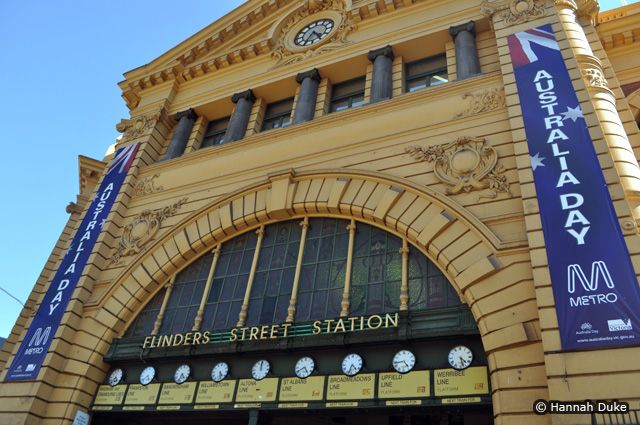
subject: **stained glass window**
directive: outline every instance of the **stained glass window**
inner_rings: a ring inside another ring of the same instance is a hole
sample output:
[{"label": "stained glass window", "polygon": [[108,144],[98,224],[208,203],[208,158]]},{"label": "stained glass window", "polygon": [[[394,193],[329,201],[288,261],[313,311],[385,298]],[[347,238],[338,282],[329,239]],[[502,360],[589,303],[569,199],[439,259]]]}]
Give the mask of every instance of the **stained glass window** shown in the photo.
[{"label": "stained glass window", "polygon": [[341,301],[345,278],[348,243],[348,232],[347,227],[349,221],[330,218],[311,219],[306,241],[302,265],[297,298],[296,321],[308,321],[339,316],[341,309]]},{"label": "stained glass window", "polygon": [[206,330],[225,330],[236,326],[246,289],[257,240],[256,234],[252,231],[235,238],[223,244],[206,304],[204,318],[201,329]]},{"label": "stained glass window", "polygon": [[137,316],[129,327],[125,335],[126,337],[144,336],[149,335],[152,331],[158,313],[159,313],[165,294],[165,289],[161,289],[150,301]]},{"label": "stained glass window", "polygon": [[180,272],[176,277],[174,284],[167,306],[160,330],[160,334],[169,334],[191,330],[203,293],[212,260],[212,253],[207,253],[198,259],[192,264]]},{"label": "stained glass window", "polygon": [[399,251],[402,246],[402,240],[378,228],[358,223],[354,246],[354,253],[352,266],[350,302],[351,303],[350,314],[355,315],[371,314],[394,311],[399,308],[399,296],[402,277],[401,267],[402,261]]},{"label": "stained glass window", "polygon": [[301,233],[300,220],[295,220],[276,224],[266,227],[250,299],[248,315],[246,325],[251,326],[283,322],[286,320],[299,248]]}]

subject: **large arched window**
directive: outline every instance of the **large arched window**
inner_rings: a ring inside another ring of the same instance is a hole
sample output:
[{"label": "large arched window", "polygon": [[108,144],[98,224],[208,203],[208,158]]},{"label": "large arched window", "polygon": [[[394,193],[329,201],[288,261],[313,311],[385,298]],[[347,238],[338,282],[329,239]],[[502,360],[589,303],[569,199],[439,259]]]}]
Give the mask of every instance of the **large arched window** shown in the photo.
[{"label": "large arched window", "polygon": [[461,305],[459,298],[440,270],[419,251],[409,246],[407,241],[376,227],[364,223],[334,218],[306,218],[271,224],[240,235],[220,245],[213,251],[202,256],[178,274],[166,291],[155,296],[134,321],[127,332],[128,337],[156,333],[164,334],[189,331],[193,329],[220,331],[239,326],[253,326],[287,322],[306,322],[348,315],[365,315],[385,313],[406,309],[417,311]]}]

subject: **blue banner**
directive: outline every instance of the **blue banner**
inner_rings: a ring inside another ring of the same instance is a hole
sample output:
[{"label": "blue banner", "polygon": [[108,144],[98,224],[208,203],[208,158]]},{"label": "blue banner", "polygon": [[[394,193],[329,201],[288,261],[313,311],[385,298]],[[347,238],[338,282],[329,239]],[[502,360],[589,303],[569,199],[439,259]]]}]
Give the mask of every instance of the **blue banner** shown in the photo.
[{"label": "blue banner", "polygon": [[564,350],[586,349],[640,344],[640,289],[596,153],[565,63],[550,25],[545,25],[508,36],[508,44],[521,104],[548,259],[562,346]]},{"label": "blue banner", "polygon": [[103,225],[138,150],[138,145],[134,144],[122,148],[117,151],[108,167],[99,189],[84,217],[54,277],[12,362],[4,381],[29,380],[36,379],[52,340],[61,322],[62,317],[80,278]]}]

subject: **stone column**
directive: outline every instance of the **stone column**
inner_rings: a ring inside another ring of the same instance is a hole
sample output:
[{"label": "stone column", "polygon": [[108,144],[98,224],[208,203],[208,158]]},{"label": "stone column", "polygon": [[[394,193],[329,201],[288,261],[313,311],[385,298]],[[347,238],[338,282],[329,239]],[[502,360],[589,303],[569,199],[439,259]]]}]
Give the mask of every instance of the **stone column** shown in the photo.
[{"label": "stone column", "polygon": [[470,21],[467,23],[450,27],[449,32],[454,41],[455,45],[457,80],[465,79],[481,73],[475,37],[475,21]]},{"label": "stone column", "polygon": [[230,120],[225,134],[222,140],[222,144],[238,140],[243,138],[245,134],[253,105],[256,99],[251,89],[249,89],[243,92],[237,93],[232,96],[232,102],[236,105]]},{"label": "stone column", "polygon": [[185,111],[179,112],[176,116],[178,123],[170,143],[162,159],[163,160],[169,160],[180,156],[183,154],[196,119],[197,119],[197,115],[193,109],[189,109]]},{"label": "stone column", "polygon": [[370,103],[373,103],[392,98],[392,63],[394,58],[394,54],[391,46],[389,45],[379,49],[369,51],[368,58],[373,64],[371,95]]},{"label": "stone column", "polygon": [[567,40],[574,54],[601,128],[627,201],[636,224],[640,221],[640,169],[627,135],[616,107],[616,99],[614,93],[609,89],[600,60],[595,56],[582,26],[578,21],[578,15],[596,16],[599,6],[595,0],[582,0],[577,2],[573,0],[556,0],[555,2],[563,29],[567,35]]},{"label": "stone column", "polygon": [[296,81],[301,85],[293,116],[293,124],[296,124],[308,121],[313,119],[315,112],[317,97],[319,83],[321,79],[320,75],[317,69],[313,69],[307,72],[299,73],[296,77]]}]

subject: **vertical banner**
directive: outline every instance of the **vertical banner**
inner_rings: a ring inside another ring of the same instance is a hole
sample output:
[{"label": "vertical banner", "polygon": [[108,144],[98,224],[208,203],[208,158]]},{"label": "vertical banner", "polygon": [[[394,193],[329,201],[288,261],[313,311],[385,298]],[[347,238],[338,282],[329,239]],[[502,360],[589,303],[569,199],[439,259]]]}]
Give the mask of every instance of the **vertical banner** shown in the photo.
[{"label": "vertical banner", "polygon": [[64,312],[74,291],[103,225],[138,150],[137,143],[118,149],[108,167],[99,189],[87,211],[42,301],[7,373],[5,381],[28,380],[36,379],[49,347],[60,323]]},{"label": "vertical banner", "polygon": [[545,25],[508,36],[508,44],[520,98],[534,179],[540,211],[562,345],[565,350],[586,349],[640,344],[640,292],[635,274],[597,156],[572,83],[551,26]]}]

